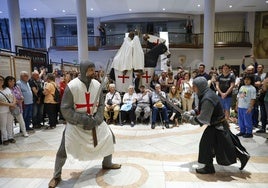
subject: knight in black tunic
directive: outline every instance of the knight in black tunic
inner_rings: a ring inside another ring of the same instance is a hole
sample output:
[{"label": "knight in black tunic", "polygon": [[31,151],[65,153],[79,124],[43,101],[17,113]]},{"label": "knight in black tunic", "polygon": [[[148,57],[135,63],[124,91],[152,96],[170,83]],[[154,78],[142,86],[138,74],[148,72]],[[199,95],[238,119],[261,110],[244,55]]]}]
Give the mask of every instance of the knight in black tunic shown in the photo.
[{"label": "knight in black tunic", "polygon": [[236,163],[237,157],[241,163],[240,171],[244,168],[249,159],[249,156],[246,150],[241,144],[237,136],[236,136],[229,130],[229,126],[225,118],[225,115],[219,99],[218,97],[208,86],[207,80],[203,77],[198,77],[193,80],[193,88],[194,92],[198,95],[199,100],[199,104],[197,109],[183,113],[183,118],[187,120],[192,124],[197,125],[199,124],[200,126],[207,125],[207,127],[203,133],[199,146],[199,151],[198,162],[206,165],[202,168],[196,170],[196,172],[202,174],[211,174],[216,173],[213,164],[213,158],[215,157],[218,164],[227,166]]}]

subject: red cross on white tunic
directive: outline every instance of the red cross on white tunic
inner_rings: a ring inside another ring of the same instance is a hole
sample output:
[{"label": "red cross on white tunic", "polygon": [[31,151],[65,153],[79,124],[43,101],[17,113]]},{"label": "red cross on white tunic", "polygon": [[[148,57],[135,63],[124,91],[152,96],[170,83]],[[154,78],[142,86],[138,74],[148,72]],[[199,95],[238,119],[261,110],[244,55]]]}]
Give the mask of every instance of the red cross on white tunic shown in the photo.
[{"label": "red cross on white tunic", "polygon": [[129,79],[129,76],[121,75],[123,76],[118,75],[118,78],[122,78],[122,83],[125,83],[125,79]]},{"label": "red cross on white tunic", "polygon": [[149,83],[149,78],[150,78],[152,77],[148,75],[148,71],[145,71],[145,76],[143,76],[141,77],[146,79],[146,83]]},{"label": "red cross on white tunic", "polygon": [[87,113],[90,114],[91,110],[90,112],[90,108],[94,105],[90,103],[90,93],[86,92],[85,95],[86,100],[86,104],[74,104],[76,105],[76,109],[81,108],[85,108],[86,106],[87,110]]}]

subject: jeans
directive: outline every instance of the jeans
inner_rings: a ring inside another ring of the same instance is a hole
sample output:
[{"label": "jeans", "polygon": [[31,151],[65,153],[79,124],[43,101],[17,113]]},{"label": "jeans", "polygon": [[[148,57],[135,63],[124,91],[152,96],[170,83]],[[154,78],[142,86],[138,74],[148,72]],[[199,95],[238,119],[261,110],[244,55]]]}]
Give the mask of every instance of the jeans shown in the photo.
[{"label": "jeans", "polygon": [[159,110],[161,110],[161,114],[165,122],[167,123],[169,122],[168,117],[168,112],[166,106],[164,106],[164,107],[160,109],[156,107],[153,107],[152,118],[152,123],[155,123],[156,121]]},{"label": "jeans", "polygon": [[30,126],[32,118],[33,108],[33,104],[24,104],[23,111],[23,117],[25,124],[26,130],[30,130]]}]

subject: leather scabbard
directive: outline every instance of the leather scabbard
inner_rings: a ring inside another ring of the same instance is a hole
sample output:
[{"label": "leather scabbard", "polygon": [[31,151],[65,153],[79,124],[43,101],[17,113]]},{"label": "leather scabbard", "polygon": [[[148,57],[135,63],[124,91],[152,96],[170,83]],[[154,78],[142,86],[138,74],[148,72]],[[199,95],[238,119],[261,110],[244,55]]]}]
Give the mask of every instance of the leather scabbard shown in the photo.
[{"label": "leather scabbard", "polygon": [[94,147],[96,147],[98,143],[96,131],[96,130],[95,126],[92,130],[92,134]]}]

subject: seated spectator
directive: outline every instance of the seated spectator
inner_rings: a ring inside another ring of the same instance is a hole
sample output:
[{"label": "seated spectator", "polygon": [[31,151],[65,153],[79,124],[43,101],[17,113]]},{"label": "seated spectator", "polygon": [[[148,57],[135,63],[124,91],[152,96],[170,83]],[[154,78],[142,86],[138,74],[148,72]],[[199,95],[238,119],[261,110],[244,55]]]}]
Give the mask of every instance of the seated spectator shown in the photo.
[{"label": "seated spectator", "polygon": [[[146,90],[144,85],[141,85],[139,89],[140,91],[141,92],[137,94],[137,106],[135,111],[136,119],[141,121],[142,122],[143,122],[149,118],[151,110],[150,105],[150,97],[148,91],[149,90]],[[141,112],[144,112],[144,114],[141,118]]]},{"label": "seated spectator", "polygon": [[163,123],[164,123],[166,128],[169,128],[169,124],[168,115],[167,107],[163,104],[164,102],[163,100],[162,102],[160,95],[165,98],[166,98],[166,96],[165,92],[161,91],[161,87],[160,84],[157,84],[155,87],[155,91],[151,93],[151,98],[153,106],[152,117],[152,123],[151,128],[153,129],[155,128],[155,124],[157,119],[157,116],[160,110],[164,121]]},{"label": "seated spectator", "polygon": [[[172,86],[168,95],[168,98],[172,103],[180,108],[181,106],[181,100],[180,96],[179,91],[176,87],[177,86]],[[174,126],[177,127],[179,126],[179,117],[181,117],[181,114],[171,107],[172,111],[172,116],[171,114],[170,120],[173,121],[174,119]]]},{"label": "seated spectator", "polygon": [[134,127],[135,125],[135,119],[136,121],[135,113],[137,97],[136,93],[134,91],[134,86],[130,85],[128,88],[128,92],[125,93],[123,97],[123,106],[122,104],[120,111],[121,109],[122,125],[121,123],[122,127],[126,122],[128,116],[131,122],[131,127]]},{"label": "seated spectator", "polygon": [[[115,84],[109,84],[108,90],[110,91],[106,94],[104,105],[105,104],[104,112],[104,116],[107,123],[108,124],[112,124],[110,123],[117,124],[117,120],[120,109],[121,99],[120,93],[115,90]],[[111,117],[111,113],[109,112],[113,112],[113,117]]]},{"label": "seated spectator", "polygon": [[151,88],[155,88],[156,84],[161,84],[159,82],[159,78],[158,74],[154,73],[153,76],[152,80],[150,82],[150,86]]}]

